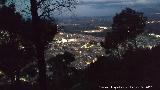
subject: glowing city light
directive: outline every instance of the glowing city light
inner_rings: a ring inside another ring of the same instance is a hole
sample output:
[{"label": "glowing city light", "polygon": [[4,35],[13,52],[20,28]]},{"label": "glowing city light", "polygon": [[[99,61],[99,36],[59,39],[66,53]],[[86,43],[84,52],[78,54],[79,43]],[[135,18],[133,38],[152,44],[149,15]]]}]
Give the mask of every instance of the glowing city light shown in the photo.
[{"label": "glowing city light", "polygon": [[108,29],[108,27],[98,27],[101,29]]},{"label": "glowing city light", "polygon": [[62,40],[62,43],[66,43],[67,41],[67,39],[62,38],[61,42]]},{"label": "glowing city light", "polygon": [[82,32],[89,33],[99,33],[105,31],[102,29],[98,30],[88,30]]},{"label": "glowing city light", "polygon": [[4,74],[1,70],[0,73],[0,75],[3,75]]},{"label": "glowing city light", "polygon": [[148,24],[160,23],[160,20],[154,20],[150,21],[145,22]]},{"label": "glowing city light", "polygon": [[91,64],[91,62],[87,61],[86,62],[87,65]]},{"label": "glowing city light", "polygon": [[91,44],[87,43],[80,48],[87,48],[85,49],[90,48],[91,48],[95,45],[89,45]]},{"label": "glowing city light", "polygon": [[150,45],[145,46],[150,49],[152,49],[154,47]]},{"label": "glowing city light", "polygon": [[27,82],[27,79],[22,77],[22,78],[19,79],[22,81]]},{"label": "glowing city light", "polygon": [[68,42],[76,42],[78,40],[76,39],[68,39]]},{"label": "glowing city light", "polygon": [[[59,55],[57,54],[61,54],[65,51],[68,51],[74,54],[75,56],[76,61],[74,62],[73,66],[77,69],[83,69],[88,66],[88,65],[97,61],[97,58],[96,57],[101,55],[105,55],[105,50],[100,46],[101,45],[97,43],[100,42],[104,40],[104,38],[98,37],[97,37],[90,35],[76,34],[78,33],[74,34],[66,33],[60,34],[63,32],[58,32],[60,33],[56,35],[51,45],[51,49],[50,47],[46,52],[47,52],[47,56],[48,58],[54,56]],[[95,44],[91,44],[90,42],[92,41],[96,43]],[[89,53],[94,52],[96,53],[91,54]]]},{"label": "glowing city light", "polygon": [[159,15],[160,15],[160,13],[154,13]]},{"label": "glowing city light", "polygon": [[153,36],[157,38],[160,38],[160,35],[152,33],[148,35]]},{"label": "glowing city light", "polygon": [[58,34],[63,35],[63,33],[61,32]]},{"label": "glowing city light", "polygon": [[155,35],[155,37],[160,38],[160,35]]}]

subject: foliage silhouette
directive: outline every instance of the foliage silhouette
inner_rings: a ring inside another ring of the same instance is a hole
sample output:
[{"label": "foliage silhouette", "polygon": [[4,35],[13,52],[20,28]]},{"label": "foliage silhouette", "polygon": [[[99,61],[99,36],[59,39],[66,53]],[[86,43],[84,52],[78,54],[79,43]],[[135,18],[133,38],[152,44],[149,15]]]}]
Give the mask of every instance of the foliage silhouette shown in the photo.
[{"label": "foliage silhouette", "polygon": [[[5,6],[4,5],[1,9],[0,7],[0,59],[1,57],[0,64],[0,68],[5,74],[11,78],[11,84],[13,84],[14,88],[19,89],[21,69],[26,65],[32,62],[33,61],[33,57],[35,57],[35,55],[32,44],[28,40],[24,39],[22,35],[20,34],[22,29],[23,29],[23,25],[25,21],[22,18],[20,14],[15,12],[15,8],[13,4],[12,3],[9,7]],[[17,28],[17,23],[20,26],[18,27]]]},{"label": "foliage silhouette", "polygon": [[0,5],[4,5],[6,1],[7,0],[1,0],[0,3]]},{"label": "foliage silhouette", "polygon": [[[15,7],[14,4],[13,4],[9,5],[9,7],[5,6],[3,6],[0,10],[0,23],[1,27],[0,25],[1,30],[5,29],[12,33],[16,33],[19,32],[19,31],[22,27],[22,22],[23,20],[21,15],[15,11]],[[19,27],[16,26],[19,25]]]},{"label": "foliage silhouette", "polygon": [[129,8],[125,8],[127,9],[121,11],[121,13],[115,15],[117,16],[113,17],[113,22],[112,27],[113,31],[114,31],[120,34],[121,40],[119,41],[123,40],[122,41],[127,39],[134,38],[139,34],[143,32],[144,30],[144,26],[145,28],[147,18],[145,17],[144,17],[142,12],[138,12]]},{"label": "foliage silhouette", "polygon": [[[104,46],[106,49],[107,54],[109,51],[109,54],[112,50],[117,49],[117,52],[119,52],[118,49],[118,45],[123,43],[127,40],[130,39],[134,39],[137,35],[142,33],[144,30],[144,26],[145,28],[147,18],[143,16],[143,13],[139,12],[136,11],[129,8],[127,8],[123,10],[118,14],[115,14],[117,15],[113,17],[112,32],[109,32],[106,34]],[[136,42],[135,40],[135,44],[136,46]]]},{"label": "foliage silhouette", "polygon": [[[33,49],[37,59],[38,59],[39,77],[38,81],[39,83],[39,89],[43,90],[47,90],[46,83],[46,65],[44,55],[44,51],[46,48],[48,44],[53,38],[54,36],[57,32],[57,25],[54,23],[52,23],[53,18],[52,15],[53,11],[63,9],[61,8],[66,8],[70,10],[75,7],[76,0],[62,0],[60,1],[56,0],[55,2],[48,0],[29,0],[30,2],[30,6],[29,4],[32,19],[29,21],[22,23],[21,22],[21,18],[20,14],[17,13],[15,13],[15,12],[14,4],[9,5],[11,6],[9,7],[13,9],[11,10],[4,6],[1,12],[5,13],[4,16],[8,16],[11,17],[10,22],[8,22],[4,19],[2,17],[1,26],[2,29],[7,29],[9,32],[10,33],[18,34],[25,40],[30,43],[33,48],[31,49]],[[14,16],[12,19],[12,10],[16,15],[16,19]],[[43,12],[38,14],[38,13],[39,10]],[[11,1],[9,2],[14,3],[14,1]],[[19,25],[19,27],[16,26]],[[14,36],[13,34],[12,36]],[[40,14],[42,15],[39,15]]]},{"label": "foliage silhouette", "polygon": [[[69,9],[73,7],[75,2],[75,0],[66,0],[58,1],[56,0],[56,3],[52,3],[52,0],[51,2],[48,0],[43,0],[39,1],[35,0],[30,0],[30,4],[32,20],[32,29],[33,29],[35,33],[34,32],[35,39],[34,37],[35,41],[35,45],[37,53],[38,64],[39,70],[39,84],[40,88],[38,89],[43,90],[47,90],[46,83],[46,65],[44,56],[45,44],[44,39],[43,41],[44,36],[43,31],[47,29],[44,28],[41,28],[41,18],[42,20],[41,16],[46,20],[46,18],[51,19],[52,19],[51,16],[51,12],[55,10],[56,9],[67,8]],[[42,9],[43,10],[44,8],[44,12],[40,15],[38,15],[38,9]],[[57,27],[55,26],[54,30],[51,30],[57,32]],[[52,6],[53,8],[49,7]],[[40,8],[37,7],[41,6],[40,7]],[[53,37],[55,36],[53,35],[52,35]],[[49,34],[51,33],[46,33]],[[47,34],[46,36],[48,36]],[[42,6],[44,7],[41,7]]]},{"label": "foliage silhouette", "polygon": [[52,58],[48,60],[47,64],[48,63],[51,67],[49,70],[54,73],[52,74],[54,75],[52,75],[49,77],[50,81],[49,80],[50,85],[49,83],[50,86],[48,87],[51,87],[57,90],[69,90],[77,81],[78,83],[78,77],[77,79],[78,75],[77,76],[78,72],[77,74],[78,71],[73,67],[71,67],[71,63],[74,61],[75,61],[74,55],[66,51],[65,50],[64,54],[60,54],[55,57]]},{"label": "foliage silhouette", "polygon": [[[125,86],[131,86],[129,85],[136,86],[144,86],[149,85],[153,87],[150,89],[159,90],[159,88],[160,88],[158,84],[160,81],[159,77],[160,73],[159,74],[160,66],[159,68],[160,61],[160,57],[158,54],[160,51],[160,46],[157,46],[151,49],[138,49],[140,48],[134,49],[130,49],[123,55],[123,59],[119,60],[117,58],[111,57],[99,57],[99,59],[93,64],[89,67],[88,66],[88,71],[85,73],[89,76],[87,76],[89,82],[88,85],[92,90],[94,89],[98,90],[101,88],[97,86],[118,86],[116,85]],[[125,90],[129,90],[131,89],[127,89]]]}]

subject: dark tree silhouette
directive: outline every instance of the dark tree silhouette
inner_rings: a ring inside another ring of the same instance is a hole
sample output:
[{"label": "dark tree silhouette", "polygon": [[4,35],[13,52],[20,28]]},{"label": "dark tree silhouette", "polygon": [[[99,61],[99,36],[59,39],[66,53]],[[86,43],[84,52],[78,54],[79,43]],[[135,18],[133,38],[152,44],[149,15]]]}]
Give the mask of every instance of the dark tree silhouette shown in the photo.
[{"label": "dark tree silhouette", "polygon": [[[121,37],[119,37],[119,33],[111,32],[109,32],[106,34],[105,41],[104,45],[103,45],[106,50],[106,53],[110,53],[110,50],[111,51],[117,48],[119,43],[121,43],[121,41],[117,40]],[[108,52],[108,51],[109,51],[109,52]]]},{"label": "dark tree silhouette", "polygon": [[158,84],[160,81],[160,79],[158,78],[160,74],[159,71],[160,67],[159,66],[160,62],[159,59],[160,61],[160,56],[158,54],[160,51],[160,46],[157,46],[151,49],[152,50],[148,49],[144,49],[128,50],[125,55],[124,53],[124,58],[123,60],[125,61],[125,65],[127,69],[126,71],[128,72],[128,79],[130,80],[134,80],[132,79],[137,80],[146,81],[148,82],[144,82],[149,84],[152,85],[153,85],[153,89],[158,90],[160,88]]},{"label": "dark tree silhouette", "polygon": [[[17,86],[15,88],[19,89],[18,88],[20,76],[20,72],[23,67],[29,63],[31,63],[33,59],[34,55],[35,56],[32,45],[29,41],[24,39],[20,34],[20,31],[24,28],[22,27],[24,22],[20,14],[15,12],[15,8],[13,4],[12,3],[9,7],[5,6],[4,5],[1,9],[0,7],[0,60],[0,69],[5,72],[6,75],[10,77],[12,82],[13,86]],[[18,27],[17,28],[17,23],[20,26]]]},{"label": "dark tree silhouette", "polygon": [[[97,61],[89,67],[87,72],[89,84],[87,85],[92,89],[98,89],[100,88],[96,86],[105,86],[116,85],[116,84],[125,86],[130,85],[146,85],[146,83],[151,85],[155,85],[155,89],[159,88],[160,87],[156,84],[160,81],[159,79],[154,79],[159,77],[156,76],[160,74],[159,73],[155,71],[158,70],[157,64],[159,64],[159,58],[160,58],[157,54],[159,49],[158,47],[153,48],[152,50],[146,49],[133,49],[133,47],[127,49],[129,50],[120,58],[116,58],[111,55],[107,57],[99,57]],[[146,19],[147,18],[143,16],[143,13],[137,12],[131,9],[127,8],[126,9],[121,11],[121,13],[116,15],[113,19],[112,30],[112,32],[108,32],[105,38],[105,43],[101,43],[106,49],[107,53],[111,53],[114,49],[118,49],[118,45],[121,44],[125,44],[125,41],[131,39],[135,40],[134,39],[137,35],[141,34],[144,30]],[[125,81],[128,83],[117,83],[123,81],[121,82]],[[155,74],[151,73],[153,70]],[[139,83],[136,82],[139,81]]]},{"label": "dark tree silhouette", "polygon": [[[56,9],[60,9],[64,7],[68,8],[68,9],[72,8],[73,5],[74,7],[75,0],[68,0],[56,1],[56,2],[51,4],[52,1],[48,0],[40,0],[39,2],[36,0],[30,0],[31,8],[32,24],[32,29],[33,29],[35,33],[34,34],[35,38],[34,39],[35,44],[37,53],[38,64],[39,72],[39,82],[40,90],[47,90],[46,83],[46,65],[44,55],[45,46],[45,42],[43,41],[49,41],[47,40],[43,40],[44,38],[44,36],[43,31],[47,29],[41,27],[41,17],[46,18],[44,19],[48,18],[51,19],[51,12],[55,10]],[[43,11],[42,15],[38,15],[38,8],[40,4],[40,8],[42,6],[44,6],[44,13]],[[57,32],[57,29],[55,25],[55,28],[52,30],[55,32]],[[49,3],[44,3],[47,2]],[[50,7],[52,6],[53,8]],[[46,36],[48,36],[47,34]],[[53,34],[52,36],[54,36]]]},{"label": "dark tree silhouette", "polygon": [[121,38],[118,40],[122,40],[123,42],[123,38],[125,41],[126,39],[135,38],[136,36],[144,31],[144,26],[145,28],[147,18],[143,16],[143,13],[142,12],[138,12],[129,8],[125,8],[127,9],[121,11],[121,13],[115,15],[117,16],[113,17],[113,22],[112,27],[113,31],[117,32],[118,33],[119,33]]},{"label": "dark tree silhouette", "polygon": [[[16,33],[19,32],[22,27],[22,24],[23,20],[21,15],[15,11],[15,7],[14,4],[13,4],[9,5],[9,7],[5,6],[3,6],[0,10],[0,27],[2,31],[3,29],[7,30],[12,33]],[[16,26],[19,25],[19,27]],[[7,16],[7,20],[6,18]]]},{"label": "dark tree silhouette", "polygon": [[[100,90],[102,89],[98,86],[116,86],[118,85],[123,86],[127,86],[127,87],[131,85],[134,86],[144,86],[149,85],[153,87],[149,89],[159,90],[158,89],[160,88],[159,86],[160,78],[159,80],[160,71],[159,63],[160,65],[160,58],[159,54],[160,50],[160,46],[157,46],[151,49],[138,49],[140,48],[135,49],[131,49],[127,51],[126,52],[123,56],[123,59],[119,60],[117,58],[111,57],[99,57],[97,61],[89,66],[86,71],[87,77],[86,77],[88,82],[87,86],[89,87],[89,90]],[[125,90],[129,90],[131,89],[127,89]]]},{"label": "dark tree silhouette", "polygon": [[[0,48],[0,55],[1,53],[0,58],[1,58],[0,63],[0,68],[5,74],[11,78],[12,84],[18,88],[20,77],[21,72],[20,72],[22,68],[33,61],[33,55],[32,50],[31,48],[27,46],[26,45],[28,44],[24,44],[27,42],[23,42],[23,41],[19,39],[21,38],[17,36],[16,37],[14,33],[14,38],[8,37],[10,38],[7,38],[11,40],[4,39],[7,40],[7,43],[1,43]],[[30,51],[29,49],[30,48]]]},{"label": "dark tree silhouette", "polygon": [[[133,39],[133,41],[135,37],[140,34],[144,31],[144,26],[145,28],[147,18],[143,16],[143,13],[139,12],[136,11],[129,8],[125,8],[127,9],[121,11],[120,13],[113,17],[112,32],[108,32],[106,35],[105,39],[105,43],[104,47],[106,48],[106,51],[112,51],[113,49],[117,49],[117,52],[119,52],[118,49],[118,45],[123,43],[124,45],[126,40]],[[136,41],[134,42],[135,44],[136,46]]]},{"label": "dark tree silhouette", "polygon": [[[70,10],[73,8],[75,8],[76,0],[63,0],[57,1],[59,0],[54,1],[50,0],[30,0],[30,7],[31,17],[31,22],[27,22],[27,25],[26,27],[26,24],[22,24],[22,27],[25,27],[24,31],[17,31],[17,29],[13,29],[13,33],[14,32],[18,33],[17,32],[22,35],[23,38],[31,42],[33,47],[34,47],[37,59],[38,59],[39,77],[38,81],[39,83],[40,90],[47,90],[46,83],[46,65],[44,56],[44,52],[45,48],[50,40],[52,40],[54,36],[57,32],[57,25],[54,23],[52,23],[53,18],[52,15],[53,14],[55,10],[60,10],[64,8],[66,8]],[[21,26],[21,24],[20,25],[18,20],[15,26],[13,23],[8,24],[12,26],[10,27],[6,27],[4,23],[1,23],[3,27],[9,28],[11,32],[12,28],[16,28],[17,25]],[[14,6],[13,3],[12,6]],[[4,13],[6,11],[5,9]],[[10,15],[10,14],[11,13],[7,14]],[[12,2],[14,1],[9,1]],[[37,12],[40,11],[42,12]],[[15,19],[14,17],[13,19]],[[27,26],[29,26],[28,28]],[[15,8],[14,9],[15,11]]]},{"label": "dark tree silhouette", "polygon": [[[52,70],[53,74],[50,78],[52,78],[51,82],[53,83],[49,86],[51,86],[56,89],[57,90],[69,90],[75,83],[76,82],[75,77],[77,70],[73,67],[71,67],[71,62],[75,61],[74,55],[66,51],[65,50],[64,54],[60,54],[55,57],[52,58],[47,61],[49,62],[47,62],[50,66],[51,67],[50,70],[51,72]],[[54,87],[53,86],[54,84]]]},{"label": "dark tree silhouette", "polygon": [[0,5],[4,5],[6,1],[7,0],[0,0]]}]

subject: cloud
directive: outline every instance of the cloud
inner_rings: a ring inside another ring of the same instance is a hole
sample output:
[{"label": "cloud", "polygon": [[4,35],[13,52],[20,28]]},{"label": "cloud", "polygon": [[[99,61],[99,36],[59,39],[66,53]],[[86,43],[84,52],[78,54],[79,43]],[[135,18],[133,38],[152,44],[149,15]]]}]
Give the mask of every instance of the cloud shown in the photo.
[{"label": "cloud", "polygon": [[160,0],[80,0],[80,4],[100,4],[109,3],[107,4],[112,3],[126,4],[147,4],[156,3],[160,3]]},{"label": "cloud", "polygon": [[139,5],[137,6],[143,6],[141,7],[146,6],[144,7],[149,6],[152,4],[159,4],[160,6],[160,0],[81,0],[79,5],[84,5],[92,7],[90,8],[101,9],[106,8],[110,8],[111,5],[112,8],[117,7],[131,7]]},{"label": "cloud", "polygon": [[[116,13],[120,12],[123,9],[127,7],[129,7],[139,11],[141,11],[147,14],[148,13],[152,13],[150,12],[156,13],[154,12],[159,12],[160,2],[160,0],[81,0],[80,4],[77,9],[76,12],[77,10],[78,15],[83,16],[105,16],[109,15],[107,16],[112,16]],[[149,10],[151,11],[148,11]]]},{"label": "cloud", "polygon": [[158,2],[160,0],[135,0],[136,3],[151,3]]},{"label": "cloud", "polygon": [[84,0],[86,1],[81,0],[80,3],[81,4],[100,4],[113,3],[121,3],[121,1],[119,0],[120,1],[114,0]]},{"label": "cloud", "polygon": [[126,5],[131,2],[129,1],[131,0],[124,0],[126,1],[122,0],[91,0],[93,1],[89,0],[84,0],[86,1],[82,1],[81,0],[80,5],[84,5],[88,7],[88,6],[93,9],[105,9],[109,8],[108,9],[112,8],[121,7],[123,6],[128,7]]}]

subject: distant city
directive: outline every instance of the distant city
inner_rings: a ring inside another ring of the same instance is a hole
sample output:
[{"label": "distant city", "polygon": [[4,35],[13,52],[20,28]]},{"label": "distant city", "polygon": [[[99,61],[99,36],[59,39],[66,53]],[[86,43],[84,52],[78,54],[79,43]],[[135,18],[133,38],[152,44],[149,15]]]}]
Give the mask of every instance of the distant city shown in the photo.
[{"label": "distant city", "polygon": [[105,51],[104,48],[101,47],[100,42],[103,42],[105,38],[95,37],[91,35],[76,34],[72,34],[60,32],[60,33],[56,35],[52,43],[51,44],[51,48],[50,48],[46,51],[47,53],[46,52],[46,57],[49,58],[55,56],[59,54],[63,54],[66,50],[67,51],[74,54],[76,59],[76,61],[71,64],[78,69],[82,69],[86,67],[88,65],[95,62],[96,60],[97,62],[97,57],[99,56],[103,56],[105,55]]},{"label": "distant city", "polygon": [[0,0],[0,90],[67,90],[85,90],[116,89],[120,89],[124,88],[128,89],[154,88],[160,88],[159,84],[160,66],[159,56],[160,48],[160,0],[23,0]]},{"label": "distant city", "polygon": [[[78,69],[83,69],[90,64],[95,62],[97,60],[97,56],[105,56],[105,50],[100,44],[100,42],[104,42],[104,38],[106,34],[106,32],[108,32],[112,31],[111,24],[112,26],[112,21],[108,20],[107,21],[107,17],[80,17],[78,18],[67,18],[59,22],[58,26],[59,30],[59,34],[56,35],[53,42],[51,43],[52,47],[49,49],[47,51],[46,57],[49,58],[55,56],[59,54],[63,54],[65,50],[66,51],[73,53],[75,55],[76,61],[71,64]],[[136,38],[137,44],[138,47],[143,48],[148,48],[150,49],[158,44],[160,44],[160,19],[157,19],[149,18],[146,23],[147,24],[146,31],[141,35],[140,35]],[[130,42],[128,41],[128,43],[132,43]]]},{"label": "distant city", "polygon": [[[47,50],[46,51],[46,61],[48,57],[49,58],[53,57],[59,54],[63,54],[66,50],[67,51],[74,54],[75,56],[76,62],[75,60],[72,64],[73,67],[76,67],[76,69],[83,69],[85,68],[92,63],[96,62],[98,56],[106,56],[105,49],[101,46],[100,42],[104,42],[104,37],[98,37],[91,35],[80,34],[76,33],[72,34],[70,33],[58,32],[60,33],[56,35],[53,41],[53,42],[50,43],[51,46],[52,47]],[[150,33],[145,33],[141,35],[140,35],[136,38],[137,46],[140,48],[146,48],[151,49],[157,45],[160,44],[160,34]],[[131,44],[133,43],[128,41],[128,42],[126,43]],[[123,52],[124,52],[122,47],[120,47],[122,51]]]},{"label": "distant city", "polygon": [[[98,16],[96,17],[82,17],[66,18],[60,19],[58,22],[59,27],[60,27],[62,32],[73,33],[81,33],[86,34],[97,35],[101,37],[104,37],[105,33],[101,33],[101,35],[100,32],[107,32],[111,30],[112,21],[112,17],[104,16]],[[146,26],[146,30],[150,30],[149,31],[158,33],[160,32],[159,27],[160,29],[160,17],[158,12],[152,15],[150,15],[148,16],[147,14],[148,19],[146,23],[147,24]],[[95,30],[100,30],[103,29],[105,30],[99,32],[100,31],[92,31]],[[100,33],[98,34],[96,33]]]}]

